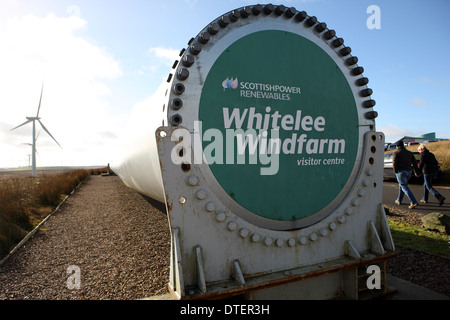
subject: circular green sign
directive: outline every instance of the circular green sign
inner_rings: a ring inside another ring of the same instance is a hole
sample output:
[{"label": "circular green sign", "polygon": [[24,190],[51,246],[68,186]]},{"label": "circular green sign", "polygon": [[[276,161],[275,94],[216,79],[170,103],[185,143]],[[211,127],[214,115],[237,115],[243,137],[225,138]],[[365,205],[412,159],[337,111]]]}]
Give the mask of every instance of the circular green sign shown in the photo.
[{"label": "circular green sign", "polygon": [[293,221],[311,216],[321,211],[333,202],[347,183],[355,165],[359,140],[358,115],[354,96],[346,78],[336,63],[322,48],[302,36],[289,32],[273,30],[253,32],[241,38],[225,49],[213,64],[204,82],[199,105],[203,151],[212,173],[223,190],[242,207],[260,217],[278,221]]}]

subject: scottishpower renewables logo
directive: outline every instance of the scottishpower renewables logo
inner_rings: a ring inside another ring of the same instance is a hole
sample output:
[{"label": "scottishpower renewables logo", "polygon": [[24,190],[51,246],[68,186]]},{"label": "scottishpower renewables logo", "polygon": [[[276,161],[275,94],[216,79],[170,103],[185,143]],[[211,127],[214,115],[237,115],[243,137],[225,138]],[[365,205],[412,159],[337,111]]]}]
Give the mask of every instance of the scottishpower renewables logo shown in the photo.
[{"label": "scottishpower renewables logo", "polygon": [[243,81],[239,82],[237,77],[235,78],[231,78],[227,77],[222,83],[223,89],[239,89],[240,97],[245,98],[267,99],[289,101],[292,95],[301,95],[301,88],[297,86],[289,86],[277,84],[258,83],[254,82]]},{"label": "scottishpower renewables logo", "polygon": [[236,77],[235,79],[231,78],[231,79],[227,77],[222,83],[222,86],[225,92],[225,89],[236,89],[238,86],[238,80]]}]

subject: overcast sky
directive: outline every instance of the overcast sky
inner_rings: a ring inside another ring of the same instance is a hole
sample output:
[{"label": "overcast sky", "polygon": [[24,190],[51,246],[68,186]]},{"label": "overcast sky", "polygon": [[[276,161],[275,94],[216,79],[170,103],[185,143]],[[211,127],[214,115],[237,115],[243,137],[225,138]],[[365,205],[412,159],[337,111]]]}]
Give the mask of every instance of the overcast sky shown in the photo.
[{"label": "overcast sky", "polygon": [[[113,160],[120,141],[129,125],[129,119],[134,107],[143,105],[167,76],[180,50],[186,46],[188,41],[213,20],[224,13],[237,8],[256,3],[239,0],[157,0],[0,0],[0,167],[27,166],[31,140],[31,123],[13,132],[9,130],[36,114],[43,82],[44,86],[40,119],[60,144],[62,149],[38,126],[38,166],[105,165]],[[287,0],[282,3],[315,16],[344,39],[365,70],[364,75],[369,78],[379,116],[376,120],[377,130],[385,133],[387,141],[393,142],[405,135],[419,135],[434,131],[441,138],[450,138],[449,122],[450,118],[449,104],[446,95],[450,90],[450,76],[448,22],[450,1],[444,0],[412,1],[356,0]],[[380,29],[369,29],[366,22],[372,16],[366,10],[371,4],[380,7]]]}]

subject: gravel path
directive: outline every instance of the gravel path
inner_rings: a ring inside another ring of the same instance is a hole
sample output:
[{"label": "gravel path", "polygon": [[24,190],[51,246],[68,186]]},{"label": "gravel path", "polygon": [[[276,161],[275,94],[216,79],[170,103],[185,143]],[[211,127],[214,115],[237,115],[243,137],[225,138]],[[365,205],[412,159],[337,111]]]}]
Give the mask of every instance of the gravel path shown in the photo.
[{"label": "gravel path", "polygon": [[[395,276],[432,290],[450,297],[450,260],[442,257],[421,252],[407,248],[396,247],[397,257],[387,262],[387,271]],[[421,226],[422,224],[421,219],[426,213],[415,211],[417,210],[406,210],[397,206],[385,205],[386,213],[392,218],[398,221],[412,225]]]},{"label": "gravel path", "polygon": [[[117,176],[91,176],[45,224],[41,230],[0,267],[0,299],[139,299],[167,293],[167,286],[169,275],[170,238],[168,224],[164,206],[152,200],[146,199],[135,191],[125,186]],[[388,261],[388,272],[400,278],[450,296],[450,286],[449,282],[450,266],[449,260],[407,249],[397,248],[398,256],[394,259]],[[71,275],[67,273],[69,266],[78,266],[80,273],[80,289],[69,289],[66,282]],[[416,219],[416,215],[404,216],[409,219]]]},{"label": "gravel path", "polygon": [[[139,194],[125,186],[117,176],[91,176],[44,225],[42,229],[0,267],[0,299],[139,299],[155,295],[166,293],[169,276],[169,263],[170,239],[167,218],[164,207],[157,203],[151,204]],[[76,278],[77,274],[68,274],[68,269],[71,265],[79,267],[80,289],[68,288],[67,281],[69,277]]]},{"label": "gravel path", "polygon": [[396,247],[397,256],[393,259],[387,261],[387,272],[402,279],[413,283],[432,290],[436,292],[450,297],[450,260],[438,256],[432,255],[407,248]]}]

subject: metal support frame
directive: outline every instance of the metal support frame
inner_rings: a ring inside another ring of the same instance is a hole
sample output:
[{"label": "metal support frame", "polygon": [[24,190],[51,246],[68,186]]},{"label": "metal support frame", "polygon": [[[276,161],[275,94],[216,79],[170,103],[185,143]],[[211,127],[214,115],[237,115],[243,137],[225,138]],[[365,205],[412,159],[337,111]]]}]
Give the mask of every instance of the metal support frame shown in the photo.
[{"label": "metal support frame", "polygon": [[[308,288],[316,287],[314,297],[332,298],[330,292],[354,299],[358,299],[357,291],[348,288],[358,284],[358,267],[380,262],[393,257],[395,248],[382,203],[382,152],[365,152],[361,164],[361,173],[348,197],[325,219],[307,228],[285,231],[276,231],[252,226],[229,210],[224,205],[209,188],[208,184],[197,167],[193,164],[186,173],[170,159],[172,150],[179,140],[172,141],[173,128],[161,127],[156,134],[165,193],[168,217],[172,233],[171,266],[169,289],[175,299],[215,299],[238,295],[248,298],[273,298],[282,297],[275,287],[288,293],[291,298],[309,298],[302,290],[308,278]],[[364,141],[367,150],[383,150],[384,136],[380,133],[375,132],[366,134]],[[322,284],[323,275],[334,274],[328,285]],[[386,294],[385,290],[378,294]]]}]

